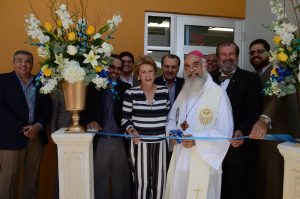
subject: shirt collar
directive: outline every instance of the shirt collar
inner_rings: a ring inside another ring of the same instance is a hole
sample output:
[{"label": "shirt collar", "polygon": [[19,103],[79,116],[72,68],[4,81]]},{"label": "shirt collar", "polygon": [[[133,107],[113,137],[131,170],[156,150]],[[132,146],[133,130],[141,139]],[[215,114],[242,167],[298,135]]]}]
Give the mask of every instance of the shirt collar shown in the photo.
[{"label": "shirt collar", "polygon": [[[164,77],[163,75],[162,75],[164,83],[168,82],[167,81]],[[177,80],[176,76],[173,81],[175,84]]]}]

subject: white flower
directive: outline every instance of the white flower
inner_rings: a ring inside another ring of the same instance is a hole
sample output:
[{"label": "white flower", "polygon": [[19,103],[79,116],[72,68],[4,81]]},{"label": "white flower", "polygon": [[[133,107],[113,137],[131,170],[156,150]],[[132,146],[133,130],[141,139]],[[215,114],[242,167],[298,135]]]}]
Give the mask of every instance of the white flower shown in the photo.
[{"label": "white flower", "polygon": [[68,45],[67,48],[67,53],[72,56],[76,54],[78,51],[76,47],[72,45]]},{"label": "white flower", "polygon": [[101,47],[103,48],[101,48],[97,51],[101,54],[104,53],[106,57],[107,56],[111,56],[110,55],[113,50],[113,46],[111,44],[104,42],[103,43]]},{"label": "white flower", "polygon": [[48,36],[44,35],[40,27],[41,26],[41,22],[36,18],[34,14],[30,14],[25,20],[26,24],[26,30],[29,37],[33,39],[38,39],[41,44],[47,43],[51,39]]},{"label": "white flower", "polygon": [[94,54],[93,50],[90,50],[89,54],[83,54],[83,55],[86,59],[82,62],[85,63],[89,63],[94,67],[98,65],[98,63],[97,59],[101,57],[99,56]]},{"label": "white flower", "polygon": [[73,23],[73,22],[68,11],[67,12],[67,8],[65,4],[61,4],[56,12],[60,19],[62,23],[62,25],[64,29],[68,29],[70,25],[71,26]]},{"label": "white flower", "polygon": [[55,54],[55,61],[54,62],[60,66],[63,67],[68,61],[68,59],[63,57],[63,54],[58,54],[60,55]]},{"label": "white flower", "polygon": [[268,94],[270,95],[274,95],[272,94],[279,95],[280,91],[280,89],[277,82],[272,81],[271,86],[272,93]]},{"label": "white flower", "polygon": [[53,78],[51,79],[49,79],[45,80],[45,78],[43,82],[42,82],[44,86],[41,87],[40,92],[44,94],[48,94],[49,93],[56,87],[58,83],[57,79]]},{"label": "white flower", "polygon": [[62,77],[67,81],[71,83],[73,83],[84,80],[84,78],[86,74],[84,70],[80,65],[78,61],[70,60],[72,61],[67,62],[63,70],[62,71]]},{"label": "white flower", "polygon": [[45,47],[41,46],[37,49],[38,55],[38,56],[42,57],[44,59],[48,59],[50,55],[49,54]]},{"label": "white flower", "polygon": [[97,33],[96,33],[93,38],[95,40],[101,37],[101,34]]},{"label": "white flower", "polygon": [[122,22],[122,18],[121,17],[119,14],[115,14],[112,19],[107,21],[107,23],[109,26],[110,30],[117,26]]},{"label": "white flower", "polygon": [[106,89],[108,84],[107,78],[105,78],[97,77],[92,80],[92,81],[96,86],[97,89],[102,89],[100,88]]}]

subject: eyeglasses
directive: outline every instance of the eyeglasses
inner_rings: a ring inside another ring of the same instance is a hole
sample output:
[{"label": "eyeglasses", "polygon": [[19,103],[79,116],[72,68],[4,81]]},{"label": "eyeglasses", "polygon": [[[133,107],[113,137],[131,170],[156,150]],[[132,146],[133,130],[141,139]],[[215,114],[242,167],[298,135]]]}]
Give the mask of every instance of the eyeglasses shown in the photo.
[{"label": "eyeglasses", "polygon": [[264,49],[259,49],[257,50],[253,50],[249,51],[249,55],[252,56],[256,54],[260,55],[264,53],[265,52],[267,51]]},{"label": "eyeglasses", "polygon": [[122,67],[118,67],[112,64],[108,66],[110,67],[109,68],[112,70],[122,71]]}]

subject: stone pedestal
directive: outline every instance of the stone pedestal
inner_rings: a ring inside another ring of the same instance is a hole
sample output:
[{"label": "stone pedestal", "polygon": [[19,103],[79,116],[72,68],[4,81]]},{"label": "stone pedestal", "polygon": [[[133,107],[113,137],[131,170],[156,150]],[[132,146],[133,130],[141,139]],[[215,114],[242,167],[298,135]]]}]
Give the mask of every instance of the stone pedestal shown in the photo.
[{"label": "stone pedestal", "polygon": [[66,128],[62,128],[51,135],[58,148],[58,157],[59,179],[59,197],[62,199],[94,199],[94,190],[93,167],[93,140],[94,134],[90,133],[65,133]]},{"label": "stone pedestal", "polygon": [[286,142],[281,144],[280,145],[279,143],[278,148],[280,152],[284,158],[284,180],[283,195],[283,199],[293,199],[300,198],[300,144]]}]

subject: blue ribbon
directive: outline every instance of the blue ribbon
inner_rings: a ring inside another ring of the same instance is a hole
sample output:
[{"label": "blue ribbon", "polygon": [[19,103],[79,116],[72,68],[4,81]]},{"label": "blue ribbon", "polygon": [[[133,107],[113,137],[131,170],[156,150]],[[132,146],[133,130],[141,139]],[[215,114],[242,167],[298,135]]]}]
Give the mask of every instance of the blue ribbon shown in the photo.
[{"label": "blue ribbon", "polygon": [[[182,140],[201,140],[218,141],[222,141],[229,140],[227,141],[234,140],[242,140],[249,139],[249,136],[244,136],[236,138],[216,137],[209,137],[191,136],[185,137],[183,136],[183,132],[179,130],[171,130],[170,132],[170,136],[155,136],[139,135],[138,137],[142,139],[144,138],[153,139],[174,139],[178,142],[176,143],[181,143]],[[290,135],[286,134],[266,134],[266,136],[261,140],[278,141],[283,141],[296,143],[299,141]],[[135,137],[134,135],[126,134],[119,134],[108,132],[104,132],[86,131],[89,133],[94,133],[98,135],[110,136],[114,137],[118,137],[131,138]]]}]

